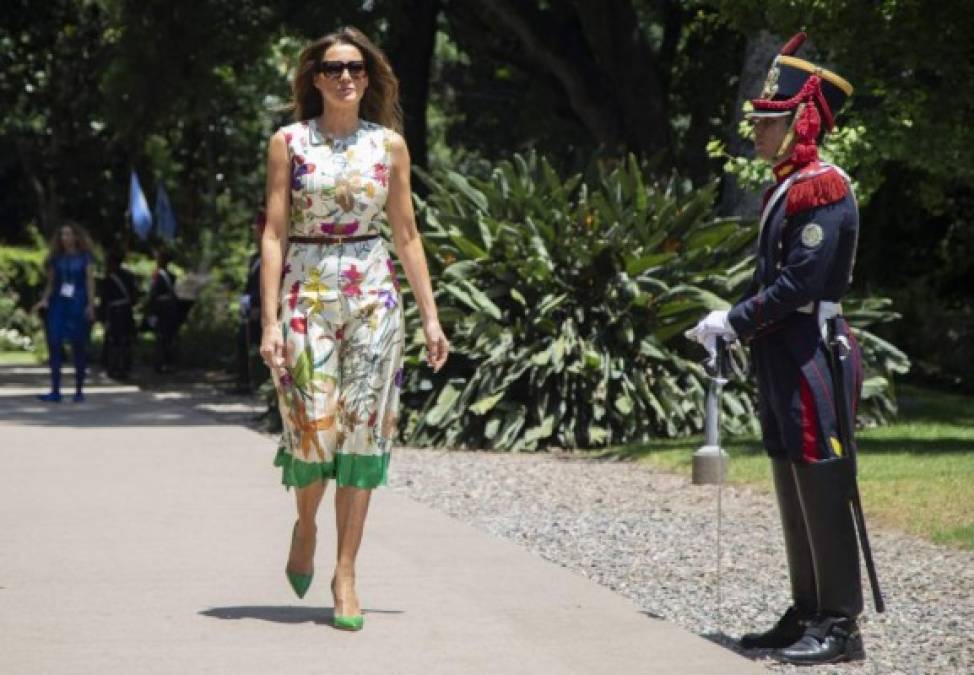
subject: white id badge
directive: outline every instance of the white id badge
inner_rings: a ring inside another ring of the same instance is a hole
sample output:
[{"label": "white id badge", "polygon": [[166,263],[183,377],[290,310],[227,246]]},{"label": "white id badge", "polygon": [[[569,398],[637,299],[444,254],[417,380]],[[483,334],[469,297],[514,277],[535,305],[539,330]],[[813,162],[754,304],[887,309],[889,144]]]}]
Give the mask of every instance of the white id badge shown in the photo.
[{"label": "white id badge", "polygon": [[63,282],[60,288],[60,295],[63,297],[69,298],[73,297],[75,288],[74,284],[67,282]]}]

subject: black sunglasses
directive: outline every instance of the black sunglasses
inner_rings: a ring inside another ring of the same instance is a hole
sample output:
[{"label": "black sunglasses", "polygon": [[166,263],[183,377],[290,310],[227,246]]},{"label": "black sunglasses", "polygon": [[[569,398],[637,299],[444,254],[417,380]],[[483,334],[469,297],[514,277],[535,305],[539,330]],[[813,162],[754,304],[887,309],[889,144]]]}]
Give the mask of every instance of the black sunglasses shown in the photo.
[{"label": "black sunglasses", "polygon": [[346,68],[352,78],[358,78],[364,75],[366,71],[365,61],[360,60],[354,61],[324,61],[318,64],[318,71],[333,79],[337,79],[341,77]]}]

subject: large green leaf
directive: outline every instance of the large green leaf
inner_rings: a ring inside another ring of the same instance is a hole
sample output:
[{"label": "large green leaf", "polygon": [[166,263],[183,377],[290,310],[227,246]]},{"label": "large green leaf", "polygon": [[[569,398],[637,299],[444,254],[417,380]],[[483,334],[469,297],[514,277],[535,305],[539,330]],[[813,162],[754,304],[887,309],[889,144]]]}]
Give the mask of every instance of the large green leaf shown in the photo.
[{"label": "large green leaf", "polygon": [[460,390],[451,383],[447,382],[443,387],[436,398],[436,402],[432,409],[429,410],[425,418],[425,423],[434,426],[443,421],[456,403],[460,395]]},{"label": "large green leaf", "polygon": [[499,401],[503,399],[505,392],[502,391],[479,400],[469,408],[472,413],[479,415],[485,414],[493,408]]},{"label": "large green leaf", "polygon": [[480,211],[487,211],[489,207],[486,197],[479,191],[472,187],[466,177],[453,171],[449,171],[446,176],[447,180],[451,186],[472,202]]}]

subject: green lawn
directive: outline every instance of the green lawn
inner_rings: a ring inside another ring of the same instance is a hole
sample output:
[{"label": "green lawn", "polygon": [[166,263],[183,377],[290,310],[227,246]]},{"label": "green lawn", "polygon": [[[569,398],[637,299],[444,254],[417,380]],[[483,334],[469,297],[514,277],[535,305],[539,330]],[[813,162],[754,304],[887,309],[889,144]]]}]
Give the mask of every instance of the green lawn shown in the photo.
[{"label": "green lawn", "polygon": [[[865,511],[871,522],[897,528],[942,543],[974,550],[974,399],[904,385],[899,390],[900,416],[893,425],[859,432],[859,481]],[[725,440],[725,448],[730,454],[729,481],[747,484],[771,492],[770,466],[756,437],[736,437]],[[701,443],[701,437],[614,448],[613,454],[646,462],[667,470],[690,474],[691,454]]]},{"label": "green lawn", "polygon": [[0,365],[36,365],[41,362],[40,358],[36,353],[21,351],[0,351]]}]

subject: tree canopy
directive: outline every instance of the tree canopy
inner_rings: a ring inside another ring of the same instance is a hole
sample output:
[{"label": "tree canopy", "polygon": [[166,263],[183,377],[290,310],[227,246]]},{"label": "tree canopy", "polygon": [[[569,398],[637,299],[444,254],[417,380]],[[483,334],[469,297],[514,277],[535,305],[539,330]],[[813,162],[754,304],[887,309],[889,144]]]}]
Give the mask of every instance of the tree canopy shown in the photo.
[{"label": "tree canopy", "polygon": [[816,0],[624,0],[547,2],[543,0],[361,0],[327,3],[208,0],[54,0],[41,4],[12,0],[0,8],[0,239],[22,241],[28,223],[49,232],[61,218],[72,217],[88,227],[103,245],[129,238],[125,214],[129,170],[137,169],[151,203],[159,182],[170,192],[180,224],[180,240],[199,265],[213,264],[220,256],[220,242],[242,240],[262,197],[265,141],[273,129],[287,120],[288,76],[303,42],[344,24],[358,25],[386,49],[401,80],[408,141],[416,164],[463,166],[533,148],[567,171],[586,164],[594,154],[620,157],[629,151],[652,161],[661,173],[675,171],[701,185],[720,173],[722,162],[707,155],[707,144],[716,138],[745,153],[736,135],[741,100],[757,87],[777,44],[802,27],[810,33],[809,55],[848,77],[857,91],[840,121],[861,130],[850,168],[868,189],[859,283],[880,286],[898,282],[887,273],[890,257],[901,260],[903,275],[934,274],[944,288],[961,288],[971,275],[969,263],[950,252],[973,245],[968,222],[973,168],[965,159],[974,148],[969,119],[974,108],[972,16],[963,2]]}]

